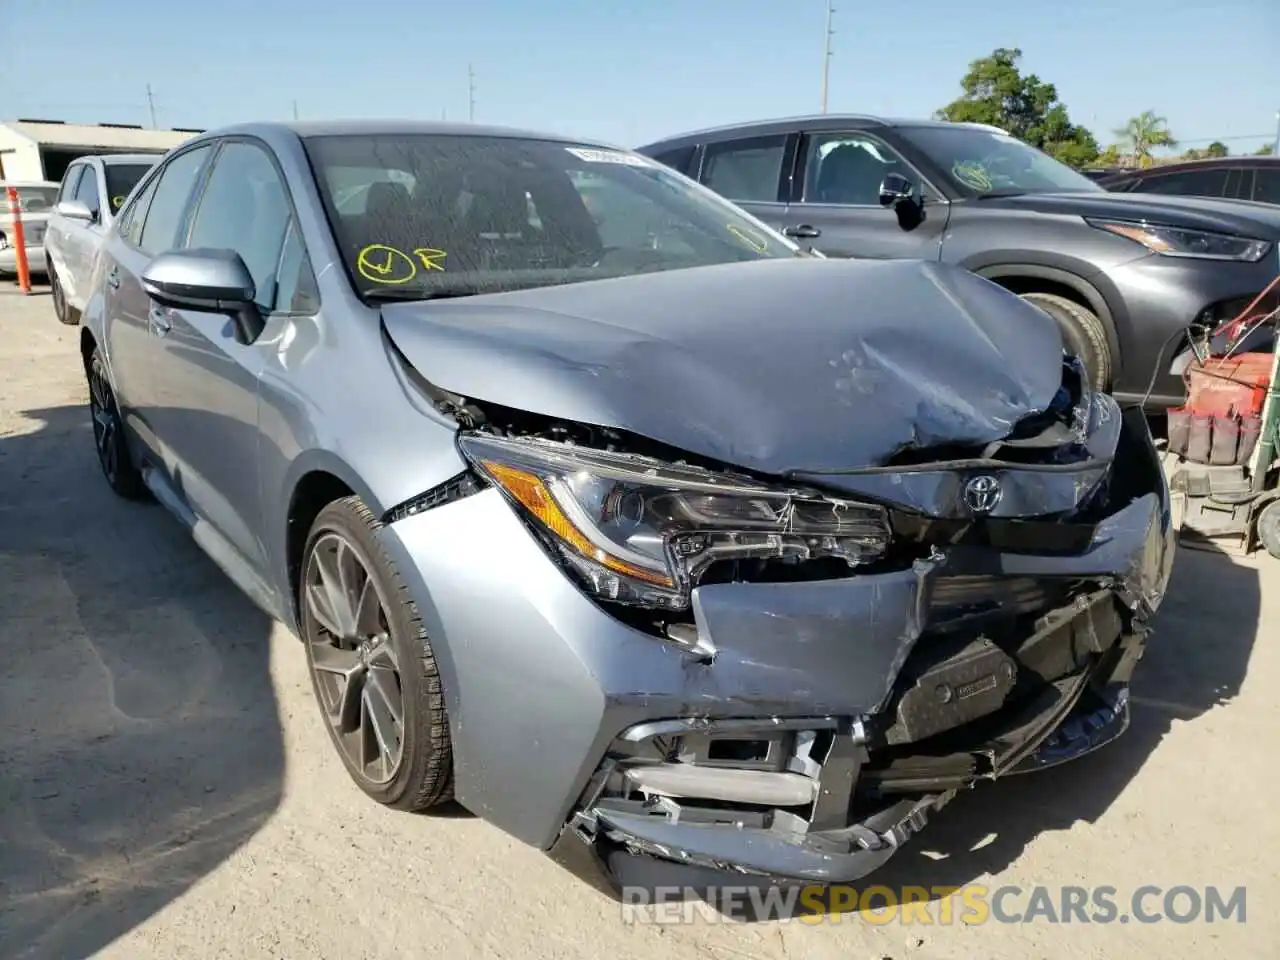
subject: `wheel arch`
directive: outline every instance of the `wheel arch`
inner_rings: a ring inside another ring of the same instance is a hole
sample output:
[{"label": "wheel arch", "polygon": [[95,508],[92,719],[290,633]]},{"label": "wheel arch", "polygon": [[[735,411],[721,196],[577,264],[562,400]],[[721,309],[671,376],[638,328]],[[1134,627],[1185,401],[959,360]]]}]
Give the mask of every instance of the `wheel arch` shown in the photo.
[{"label": "wheel arch", "polygon": [[1060,295],[1090,310],[1098,317],[1106,332],[1112,359],[1113,380],[1123,363],[1123,350],[1116,317],[1102,292],[1094,284],[1072,271],[1047,264],[1012,263],[997,263],[971,268],[975,273],[1019,295],[1026,293],[1044,293]]},{"label": "wheel arch", "polygon": [[294,461],[280,515],[283,519],[278,543],[279,573],[283,594],[287,600],[285,607],[296,631],[298,623],[298,584],[302,557],[309,531],[316,517],[324,507],[336,500],[353,495],[358,496],[377,517],[383,514],[383,506],[355,471],[342,459],[326,451],[314,451],[302,455]]}]

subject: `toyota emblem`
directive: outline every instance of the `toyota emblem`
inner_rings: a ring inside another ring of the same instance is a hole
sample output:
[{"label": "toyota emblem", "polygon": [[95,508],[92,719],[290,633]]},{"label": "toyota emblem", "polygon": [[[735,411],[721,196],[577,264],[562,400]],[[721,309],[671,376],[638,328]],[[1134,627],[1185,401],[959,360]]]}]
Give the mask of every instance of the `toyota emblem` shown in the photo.
[{"label": "toyota emblem", "polygon": [[987,514],[994,510],[1002,498],[1002,490],[1000,482],[997,477],[990,475],[981,475],[969,479],[963,490],[964,502],[971,512],[975,514]]}]

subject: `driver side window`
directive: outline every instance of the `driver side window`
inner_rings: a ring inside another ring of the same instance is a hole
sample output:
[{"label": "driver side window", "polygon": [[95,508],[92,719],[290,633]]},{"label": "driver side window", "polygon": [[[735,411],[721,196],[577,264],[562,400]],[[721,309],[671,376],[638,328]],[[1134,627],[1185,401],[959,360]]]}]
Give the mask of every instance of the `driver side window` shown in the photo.
[{"label": "driver side window", "polygon": [[807,203],[879,207],[880,186],[887,174],[898,173],[914,181],[919,180],[898,154],[881,141],[861,133],[837,133],[810,134],[807,139],[803,201]]}]

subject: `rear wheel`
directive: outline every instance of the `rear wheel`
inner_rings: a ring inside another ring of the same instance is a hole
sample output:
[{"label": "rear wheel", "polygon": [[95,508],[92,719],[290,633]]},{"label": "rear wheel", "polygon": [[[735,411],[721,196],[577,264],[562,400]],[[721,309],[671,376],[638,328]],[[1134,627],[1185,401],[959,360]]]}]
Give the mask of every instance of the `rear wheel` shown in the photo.
[{"label": "rear wheel", "polygon": [[353,780],[370,798],[401,810],[421,810],[452,798],[452,752],[439,673],[426,632],[397,570],[376,539],[378,521],[358,497],[347,497],[325,506],[313,524],[303,556],[299,598],[300,622],[315,694],[333,742]]},{"label": "rear wheel", "polygon": [[147,491],[140,472],[133,461],[124,432],[123,423],[100,348],[94,347],[87,366],[89,401],[96,450],[102,474],[114,492],[127,499],[145,499]]},{"label": "rear wheel", "polygon": [[1106,390],[1110,388],[1113,377],[1113,361],[1106,329],[1095,313],[1075,302],[1056,294],[1030,292],[1019,295],[1023,299],[1041,308],[1057,323],[1062,333],[1065,346],[1082,361],[1094,390]]}]

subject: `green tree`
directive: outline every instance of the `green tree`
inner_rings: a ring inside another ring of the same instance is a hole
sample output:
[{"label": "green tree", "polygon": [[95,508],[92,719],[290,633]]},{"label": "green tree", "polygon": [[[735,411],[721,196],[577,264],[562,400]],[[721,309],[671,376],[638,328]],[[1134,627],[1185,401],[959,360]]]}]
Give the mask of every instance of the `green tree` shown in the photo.
[{"label": "green tree", "polygon": [[1229,148],[1223,143],[1219,141],[1214,141],[1208,145],[1204,152],[1207,157],[1216,158],[1226,158],[1229,154]]},{"label": "green tree", "polygon": [[1273,144],[1265,144],[1258,149],[1255,153],[1256,156],[1271,156],[1275,152]]},{"label": "green tree", "polygon": [[982,123],[996,126],[1069,164],[1080,166],[1092,163],[1099,154],[1098,144],[1091,131],[1071,123],[1067,109],[1059,100],[1054,85],[1041,81],[1035,74],[1022,75],[1018,65],[1023,52],[1016,48],[998,48],[989,56],[972,61],[960,84],[964,94],[935,113],[938,118],[958,122]]},{"label": "green tree", "polygon": [[1103,167],[1118,166],[1121,160],[1121,153],[1119,145],[1115,144],[1111,144],[1099,153],[1094,162],[1098,166]]},{"label": "green tree", "polygon": [[1152,149],[1162,147],[1177,147],[1177,141],[1168,127],[1167,119],[1158,115],[1152,110],[1147,110],[1133,118],[1115,132],[1129,148],[1139,167],[1149,167],[1153,162]]}]

